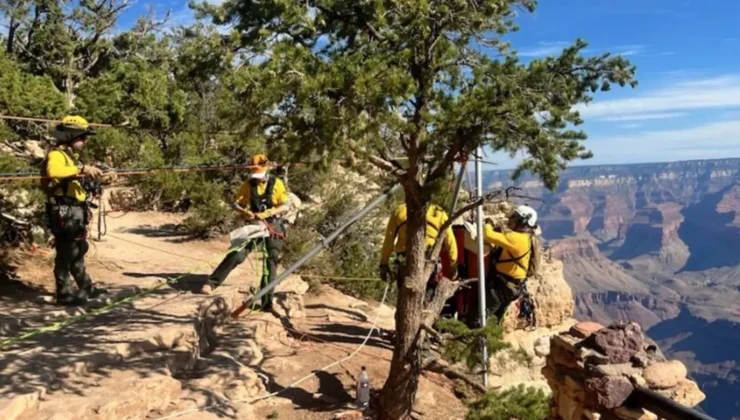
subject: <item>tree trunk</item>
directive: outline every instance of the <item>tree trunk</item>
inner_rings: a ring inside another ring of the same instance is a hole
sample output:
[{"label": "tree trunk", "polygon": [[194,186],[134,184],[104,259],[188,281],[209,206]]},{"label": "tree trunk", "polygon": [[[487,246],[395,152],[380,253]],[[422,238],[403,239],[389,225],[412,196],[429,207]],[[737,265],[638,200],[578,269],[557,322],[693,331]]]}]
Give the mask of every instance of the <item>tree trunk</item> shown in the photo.
[{"label": "tree trunk", "polygon": [[426,282],[425,240],[426,236],[426,206],[422,204],[421,191],[412,187],[406,187],[407,217],[406,228],[407,236],[406,259],[404,284],[399,293],[395,317],[396,327],[396,341],[389,375],[380,396],[380,419],[385,420],[397,420],[407,418],[411,411],[417,390],[421,366],[421,356],[418,350],[418,341],[421,329]]},{"label": "tree trunk", "polygon": [[13,54],[14,50],[15,34],[17,29],[17,25],[15,22],[15,18],[11,16],[9,26],[7,39],[6,50],[8,54]]}]

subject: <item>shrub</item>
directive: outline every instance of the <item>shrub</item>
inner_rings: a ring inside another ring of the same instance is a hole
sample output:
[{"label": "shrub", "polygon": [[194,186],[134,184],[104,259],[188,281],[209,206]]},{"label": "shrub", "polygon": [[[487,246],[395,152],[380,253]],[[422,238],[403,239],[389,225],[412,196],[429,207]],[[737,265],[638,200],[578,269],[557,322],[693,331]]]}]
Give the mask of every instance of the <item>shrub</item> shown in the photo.
[{"label": "shrub", "polygon": [[490,317],[485,328],[471,329],[459,320],[447,318],[441,318],[435,323],[438,330],[451,336],[450,339],[446,340],[444,354],[446,358],[456,363],[464,361],[470,370],[482,364],[480,348],[481,340],[486,340],[488,351],[490,355],[511,346],[503,340],[504,330],[498,323],[494,317]]},{"label": "shrub", "polygon": [[502,392],[497,392],[491,391],[469,404],[469,412],[465,420],[509,420],[513,419],[522,420],[544,420],[550,415],[550,398],[541,390],[521,385]]}]

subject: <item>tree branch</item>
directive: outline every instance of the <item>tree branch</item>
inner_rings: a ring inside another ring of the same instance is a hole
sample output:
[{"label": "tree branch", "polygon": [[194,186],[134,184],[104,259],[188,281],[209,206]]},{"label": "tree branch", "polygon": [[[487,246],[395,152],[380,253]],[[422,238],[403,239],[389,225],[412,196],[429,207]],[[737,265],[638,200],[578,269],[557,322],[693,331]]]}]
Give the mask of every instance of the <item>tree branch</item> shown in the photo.
[{"label": "tree branch", "polygon": [[432,248],[427,256],[429,261],[430,260],[436,261],[441,251],[445,236],[444,232],[450,227],[451,227],[455,220],[469,211],[483,204],[484,200],[482,196],[475,201],[472,202],[453,213],[445,223],[441,227],[438,232],[439,233]]},{"label": "tree branch", "polygon": [[425,362],[421,369],[445,375],[451,379],[461,380],[472,387],[477,391],[481,393],[486,393],[487,390],[484,386],[468,375],[441,361],[437,358]]},{"label": "tree branch", "polygon": [[351,142],[349,147],[355,154],[364,156],[368,161],[377,167],[399,178],[403,177],[408,174],[406,171],[395,166],[390,162],[373,155],[368,152],[363,148],[359,146],[353,142]]}]

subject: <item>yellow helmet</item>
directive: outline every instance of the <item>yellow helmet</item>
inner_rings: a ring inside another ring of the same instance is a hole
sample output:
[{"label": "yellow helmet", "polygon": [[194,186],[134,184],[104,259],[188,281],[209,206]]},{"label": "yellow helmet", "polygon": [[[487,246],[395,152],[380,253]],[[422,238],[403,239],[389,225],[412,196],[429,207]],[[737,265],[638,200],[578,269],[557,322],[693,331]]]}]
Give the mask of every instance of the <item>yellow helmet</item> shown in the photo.
[{"label": "yellow helmet", "polygon": [[69,116],[65,116],[57,127],[53,134],[59,143],[64,144],[71,143],[78,139],[83,138],[89,135],[94,135],[95,131],[91,129],[87,120],[80,116],[74,115]]},{"label": "yellow helmet", "polygon": [[87,120],[80,116],[76,115],[70,115],[64,117],[61,122],[61,125],[68,127],[72,127],[85,129],[89,129],[89,124]]}]

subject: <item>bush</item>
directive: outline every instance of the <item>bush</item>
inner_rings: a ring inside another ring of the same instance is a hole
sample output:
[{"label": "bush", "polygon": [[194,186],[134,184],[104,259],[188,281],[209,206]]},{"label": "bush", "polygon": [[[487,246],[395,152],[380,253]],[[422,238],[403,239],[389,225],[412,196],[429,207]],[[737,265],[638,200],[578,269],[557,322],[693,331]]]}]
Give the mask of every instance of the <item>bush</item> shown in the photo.
[{"label": "bush", "polygon": [[502,392],[489,392],[478,399],[469,404],[469,412],[465,420],[509,420],[513,419],[522,420],[544,420],[550,415],[550,400],[542,390],[521,385]]},{"label": "bush", "polygon": [[[330,279],[332,277],[371,278],[378,279],[377,269],[384,230],[376,221],[384,220],[388,213],[387,207],[381,206],[346,231],[319,255],[306,264],[301,271],[324,277],[328,283],[345,293],[358,298],[379,300],[386,285],[379,281]],[[324,200],[321,204],[305,209],[294,226],[290,229],[283,253],[284,264],[291,264],[307,252],[321,240],[332,233],[366,204],[356,199],[356,190],[342,177],[332,174],[309,171],[296,171],[290,176],[291,186],[296,194],[303,197],[320,196]],[[389,294],[387,302],[394,302],[396,292],[394,288]]]},{"label": "bush", "polygon": [[503,340],[504,330],[498,323],[495,317],[492,317],[487,320],[487,325],[483,328],[471,329],[459,320],[447,318],[440,318],[436,323],[436,327],[441,332],[453,336],[446,341],[444,356],[455,363],[461,362],[465,362],[469,369],[473,369],[482,364],[480,345],[482,339],[486,340],[489,355],[492,355],[499,351],[511,346]]}]

